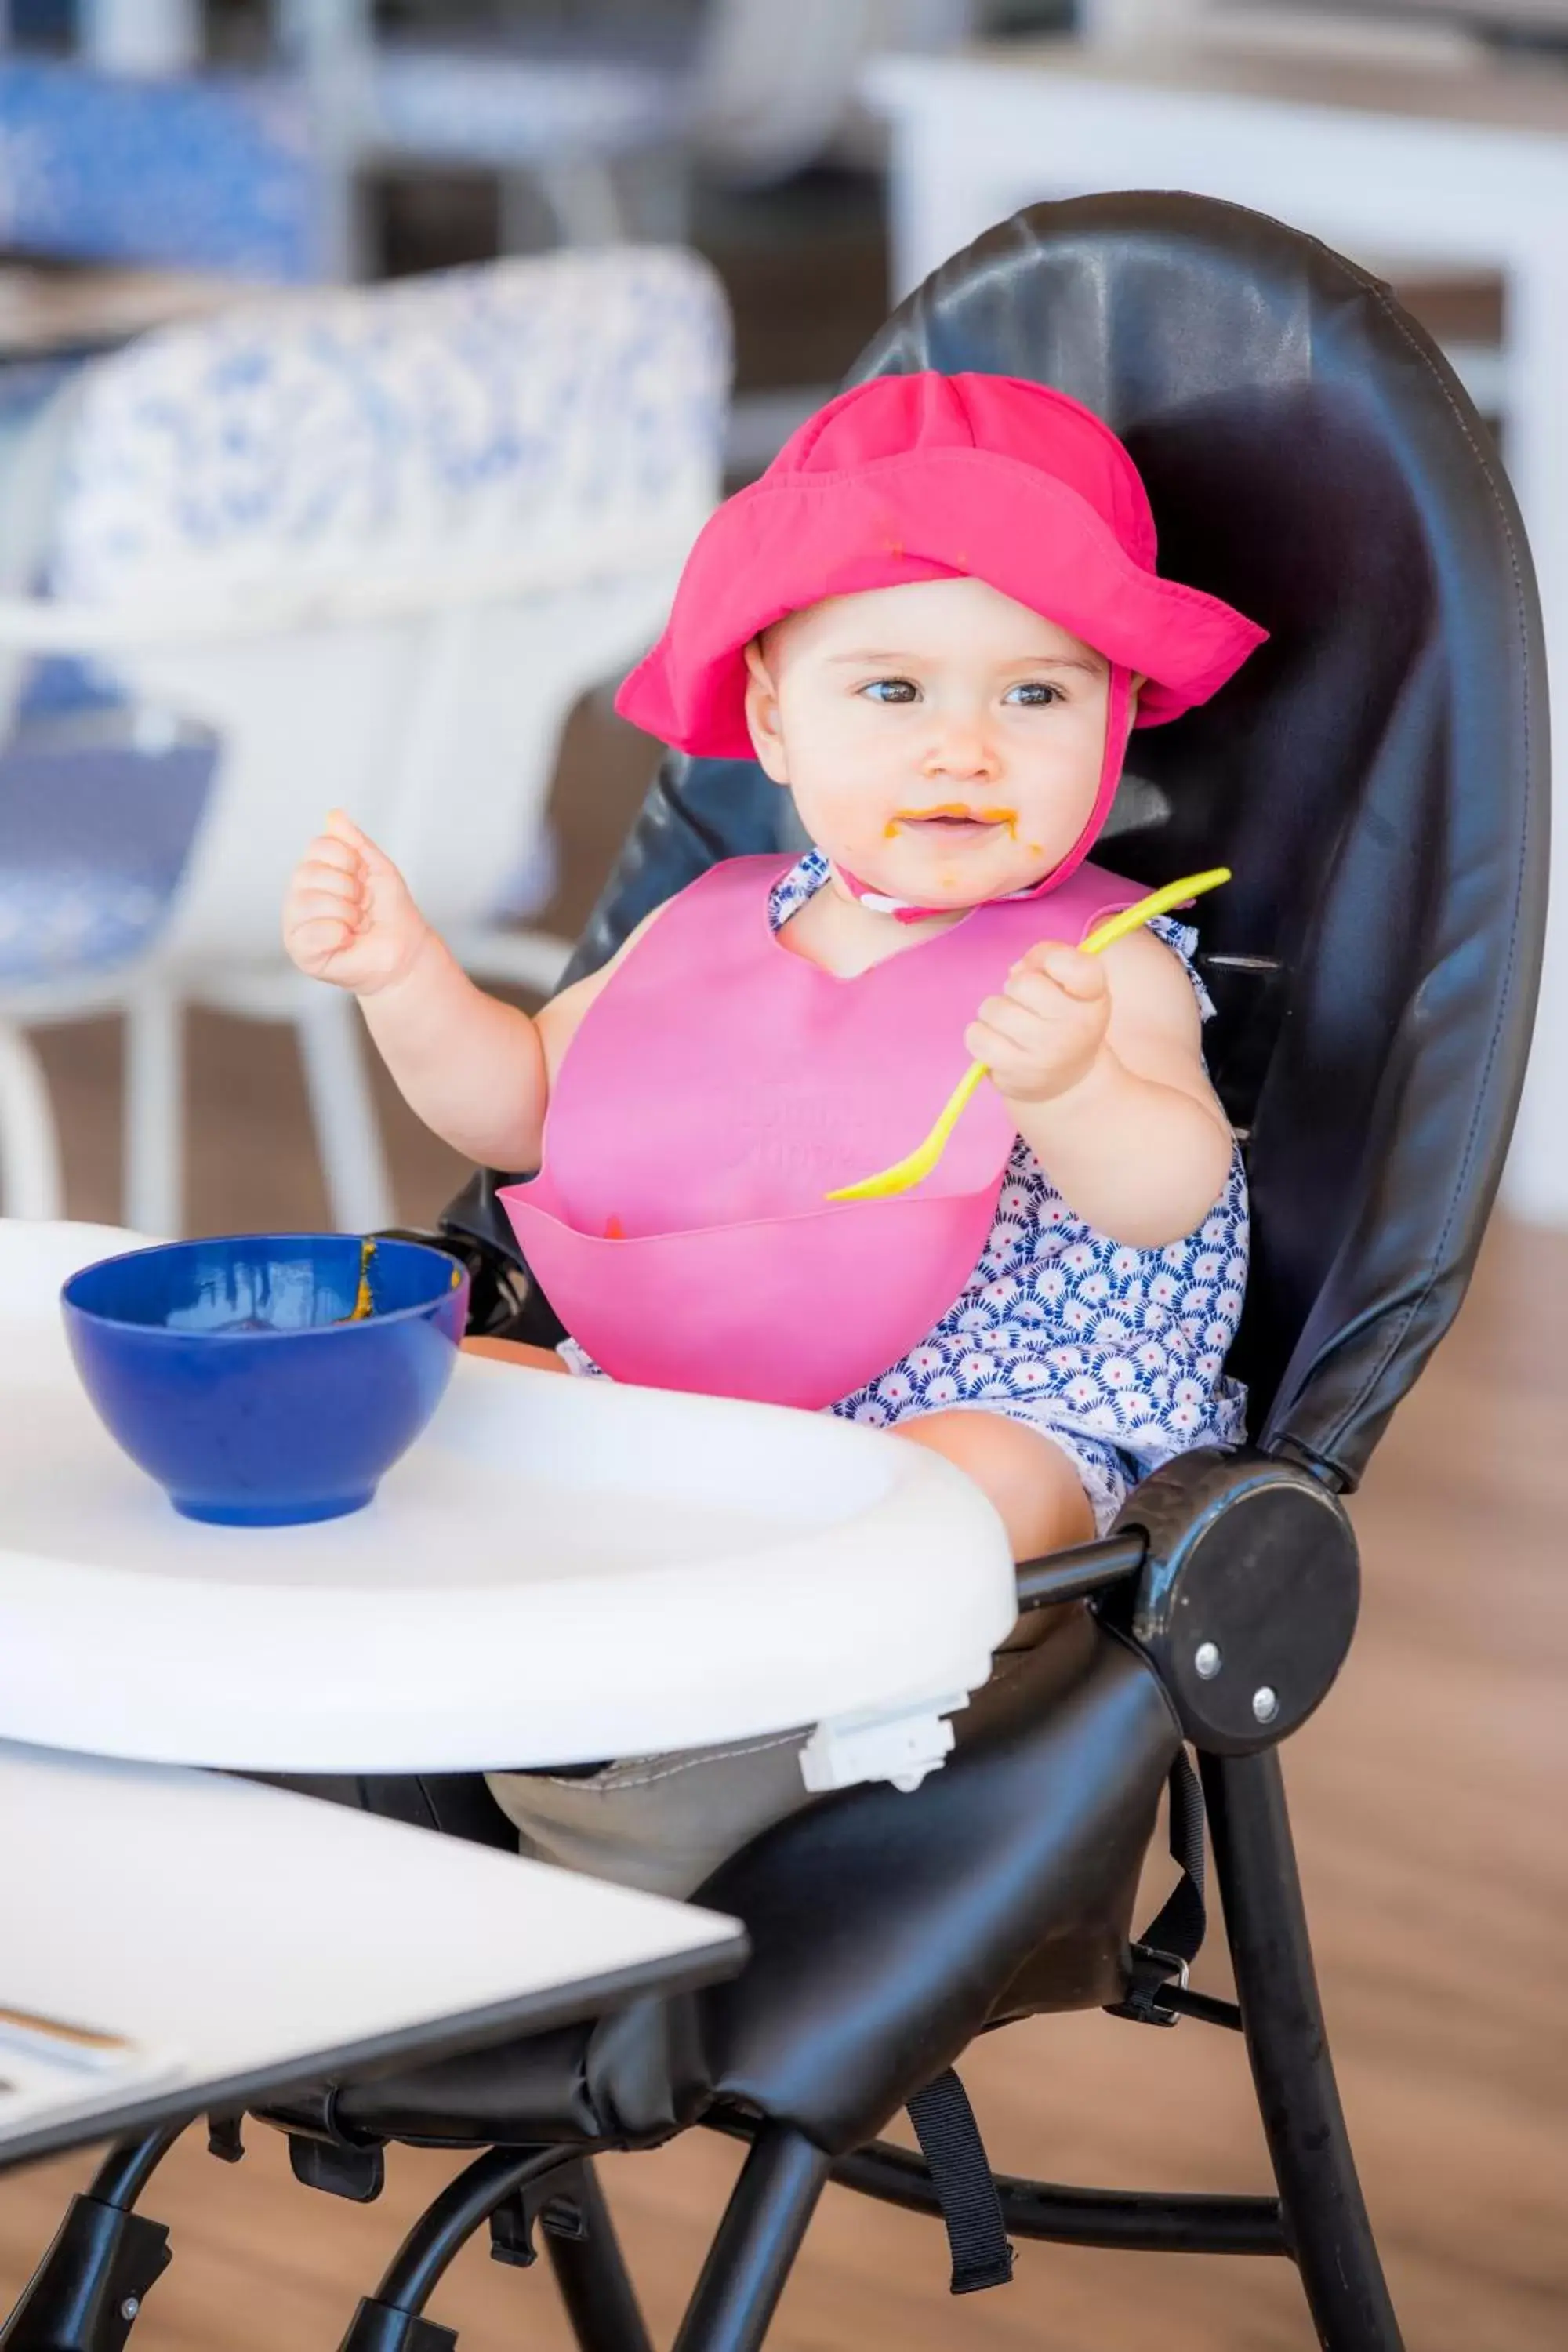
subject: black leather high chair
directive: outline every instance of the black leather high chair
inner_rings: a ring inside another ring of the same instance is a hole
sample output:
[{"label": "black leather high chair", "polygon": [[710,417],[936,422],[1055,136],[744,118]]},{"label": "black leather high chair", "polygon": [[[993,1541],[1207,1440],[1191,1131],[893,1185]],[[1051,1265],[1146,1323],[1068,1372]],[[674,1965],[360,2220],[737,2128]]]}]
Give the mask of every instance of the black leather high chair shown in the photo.
[{"label": "black leather high chair", "polygon": [[[1256,1229],[1247,1311],[1235,1365],[1251,1385],[1250,1446],[1187,1455],[1137,1489],[1110,1538],[1019,1570],[1024,1608],[1089,1596],[1093,1606],[973,1702],[961,1749],[913,1795],[866,1786],[824,1797],[725,1863],[697,1898],[747,1923],[751,1965],[722,1987],[378,2081],[325,2086],[284,2114],[300,2177],[355,2196],[375,2193],[387,2141],[484,2148],[421,2223],[349,2328],[342,2352],[434,2352],[456,2340],[423,2313],[447,2260],[486,2220],[503,2259],[530,2260],[539,2223],[585,2352],[646,2352],[647,2341],[588,2160],[595,2148],[648,2146],[700,2122],[752,2143],[679,2339],[679,2352],[746,2352],[759,2344],[826,2181],[947,2216],[958,2289],[1000,2282],[1010,2265],[1004,2233],[1112,2247],[1271,2252],[1295,2259],[1321,2343],[1338,2352],[1391,2352],[1400,2342],[1351,2158],[1322,2026],[1277,1750],[1326,1693],[1351,1640],[1358,1590],[1355,1547],[1340,1501],[1460,1303],[1490,1203],[1525,1063],[1545,906],[1547,740],[1542,656],[1531,567],[1513,499],[1477,415],[1436,349],[1378,283],[1321,247],[1264,217],[1185,195],[1129,194],[1038,207],[995,229],[928,280],[877,338],[859,372],[929,367],[1032,374],[1088,402],[1125,437],[1152,494],[1165,565],[1266,623],[1272,640],[1215,704],[1135,740],[1109,862],[1148,885],[1224,860],[1237,878],[1203,910],[1211,1066],[1248,1155]],[[1245,2032],[1279,2198],[1111,2193],[990,2178],[952,2065],[976,2033],[1023,2013],[1101,2005],[1150,2023],[1188,2016]],[[579,957],[601,961],[643,913],[720,856],[776,846],[784,799],[749,765],[667,760]],[[482,1178],[448,1213],[449,1245],[469,1255],[489,1326],[528,1329],[509,1231]],[[1201,1832],[1183,1742],[1199,1756],[1239,2007],[1192,1992],[1184,1968],[1201,1932]],[[356,1784],[336,1792],[500,1843],[510,1834],[478,1781]],[[69,2300],[34,2289],[0,2337],[15,2352],[104,2352],[124,2335],[46,2317]],[[1181,1883],[1152,1928],[1131,1941],[1132,1893],[1167,1780]],[[96,2193],[122,2263],[135,2254],[130,2208],[159,2149],[122,2150]],[[924,2158],[875,2138],[910,2103]]]}]

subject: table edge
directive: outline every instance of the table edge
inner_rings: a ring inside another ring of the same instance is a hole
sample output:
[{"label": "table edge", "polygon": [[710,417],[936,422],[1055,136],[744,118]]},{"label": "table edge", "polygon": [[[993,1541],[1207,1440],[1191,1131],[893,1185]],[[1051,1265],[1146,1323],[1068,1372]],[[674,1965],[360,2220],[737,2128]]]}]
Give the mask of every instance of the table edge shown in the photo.
[{"label": "table edge", "polygon": [[43,2122],[0,2140],[0,2173],[71,2150],[156,2129],[183,2118],[188,2123],[209,2110],[245,2108],[326,2074],[389,2072],[401,2060],[432,2061],[481,2049],[527,2032],[542,2032],[616,2011],[647,1993],[673,1994],[700,1989],[740,1972],[751,1955],[750,1938],[738,1920],[729,1933],[669,1957],[640,1962],[444,2017],[435,2028],[416,2024],[204,2084],[172,2084],[129,2096],[122,2105]]},{"label": "table edge", "polygon": [[[899,86],[924,96],[937,79],[928,69],[939,66],[952,79],[993,83],[1000,77],[1015,87],[1027,77],[1046,85],[1101,89],[1164,101],[1216,100],[1385,126],[1394,123],[1438,132],[1515,138],[1560,149],[1568,130],[1568,81],[1559,105],[1529,103],[1540,88],[1539,77],[1519,68],[1486,71],[1486,92],[1500,96],[1500,104],[1444,107],[1396,102],[1381,87],[1359,90],[1334,85],[1325,59],[1173,47],[1169,43],[1147,50],[1154,68],[1142,71],[1109,52],[1096,54],[1073,35],[1046,34],[1032,41],[984,40],[942,54],[890,51],[866,61],[861,86],[875,111],[896,113],[907,106]],[[1433,89],[1447,93],[1477,86],[1471,71],[1446,67],[1411,69],[1416,79],[1425,73]],[[1277,68],[1277,79],[1249,81],[1245,67]],[[1353,59],[1342,62],[1346,78],[1377,69]],[[1302,90],[1296,85],[1316,67],[1326,77]],[[1192,70],[1159,77],[1160,60]],[[1226,64],[1244,68],[1236,79],[1225,79]],[[1517,112],[1506,101],[1515,91],[1524,102]]]}]

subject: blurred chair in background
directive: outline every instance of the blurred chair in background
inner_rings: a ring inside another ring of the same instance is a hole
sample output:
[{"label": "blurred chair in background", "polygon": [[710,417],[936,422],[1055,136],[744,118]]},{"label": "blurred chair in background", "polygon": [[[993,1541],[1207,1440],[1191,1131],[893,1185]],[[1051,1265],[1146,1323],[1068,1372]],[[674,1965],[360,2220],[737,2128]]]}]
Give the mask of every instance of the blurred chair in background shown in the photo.
[{"label": "blurred chair in background", "polygon": [[524,21],[504,27],[444,23],[433,33],[382,34],[374,0],[277,0],[271,14],[279,55],[306,89],[319,152],[331,182],[339,276],[363,275],[367,246],[359,201],[369,171],[449,169],[494,173],[500,183],[502,249],[534,241],[537,197],[563,243],[593,247],[630,235],[635,211],[625,199],[630,175],[654,193],[662,234],[681,234],[680,179],[696,115],[700,40],[689,10],[650,5],[636,13],[592,0],[543,25]]},{"label": "blurred chair in background", "polygon": [[547,13],[512,9],[463,37],[443,20],[439,34],[378,35],[375,0],[277,0],[283,52],[302,68],[330,150],[344,173],[371,163],[493,168],[506,185],[523,175],[542,193],[563,241],[594,245],[628,235],[636,223],[618,174],[622,165],[663,166],[659,234],[682,233],[686,173],[694,163],[731,185],[783,180],[820,158],[856,111],[859,71],[868,55],[884,48],[937,52],[958,46],[976,27],[980,0],[797,0],[786,10],[772,0],[574,0]]},{"label": "blurred chair in background", "polygon": [[49,1220],[62,1213],[63,1194],[59,1156],[45,1078],[39,1062],[24,1032],[9,1022],[0,1021],[0,1212],[16,1216]]},{"label": "blurred chair in background", "polygon": [[332,182],[315,143],[305,94],[281,79],[236,75],[162,79],[120,75],[46,58],[0,57],[0,245],[22,253],[215,272],[265,280],[308,280],[330,274],[339,234],[334,226]]},{"label": "blurred chair in background", "polygon": [[[566,956],[563,943],[499,924],[495,903],[538,832],[564,720],[580,694],[636,657],[659,625],[688,544],[717,496],[728,373],[726,306],[706,267],[689,255],[639,247],[503,263],[375,289],[289,295],[153,336],[82,371],[13,468],[14,544],[0,560],[0,696],[16,708],[22,656],[73,655],[141,710],[139,741],[78,758],[73,793],[30,782],[26,823],[0,832],[0,1169],[18,1207],[58,1214],[47,1103],[21,1030],[116,1008],[127,1024],[124,1217],[142,1231],[177,1233],[181,1221],[181,1010],[192,1002],[297,1026],[333,1221],[362,1230],[389,1220],[392,1205],[352,999],[300,982],[280,954],[278,912],[291,864],[331,805],[342,802],[379,835],[465,963],[489,981],[548,991]],[[16,593],[39,557],[47,593]]]},{"label": "blurred chair in background", "polygon": [[237,271],[287,280],[368,275],[362,194],[372,170],[493,172],[500,184],[502,249],[537,242],[538,198],[561,242],[596,246],[642,232],[671,239],[683,235],[689,173],[695,166],[742,185],[784,178],[822,155],[855,112],[859,69],[874,49],[952,47],[973,27],[977,0],[798,0],[786,11],[765,0],[577,0],[542,23],[531,10],[464,27],[462,10],[441,10],[436,33],[381,33],[374,0],[272,0],[268,68],[247,74],[203,72],[202,11],[194,0],[94,0],[81,10],[79,62],[11,58],[0,64],[0,242],[32,251]]}]

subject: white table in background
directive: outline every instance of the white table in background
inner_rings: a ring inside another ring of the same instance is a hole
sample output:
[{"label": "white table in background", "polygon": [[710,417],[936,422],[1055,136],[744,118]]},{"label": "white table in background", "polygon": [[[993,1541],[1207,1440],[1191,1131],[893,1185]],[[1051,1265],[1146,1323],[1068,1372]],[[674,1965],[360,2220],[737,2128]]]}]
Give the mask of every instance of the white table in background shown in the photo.
[{"label": "white table in background", "polygon": [[79,1386],[63,1339],[57,1293],[66,1274],[134,1240],[110,1229],[0,1223],[0,1738],[135,1759],[283,1772],[459,1770],[587,1761],[817,1726],[807,1769],[814,1788],[885,1777],[912,1784],[952,1744],[946,1715],[980,1685],[1015,1616],[1015,1575],[1002,1523],[972,1483],[923,1449],[828,1417],[563,1378],[465,1357],[431,1427],[363,1514],[314,1528],[226,1530],[185,1522],[107,1436]]},{"label": "white table in background", "polygon": [[[457,2051],[596,2016],[639,1994],[674,1991],[732,1973],[745,1957],[743,1930],[728,1918],[311,1799],[210,1773],[104,1761],[0,1742],[0,2167],[221,2108],[257,2104],[293,2084]],[[116,2074],[59,2064],[30,2068],[5,2031],[5,2011],[124,2037],[143,2054]]]},{"label": "white table in background", "polygon": [[[1226,199],[1279,217],[1373,265],[1475,267],[1501,271],[1506,281],[1504,387],[1508,464],[1526,520],[1542,590],[1550,675],[1559,709],[1568,708],[1568,71],[1541,61],[1453,69],[1151,49],[1131,58],[1058,40],[994,45],[940,58],[883,57],[867,70],[867,97],[890,124],[895,292],[899,296],[991,226],[1033,201],[1121,189],[1180,189]],[[1528,1087],[1504,1190],[1510,1203],[1525,1216],[1568,1224],[1568,825],[1559,824],[1553,854],[1554,908]]]}]

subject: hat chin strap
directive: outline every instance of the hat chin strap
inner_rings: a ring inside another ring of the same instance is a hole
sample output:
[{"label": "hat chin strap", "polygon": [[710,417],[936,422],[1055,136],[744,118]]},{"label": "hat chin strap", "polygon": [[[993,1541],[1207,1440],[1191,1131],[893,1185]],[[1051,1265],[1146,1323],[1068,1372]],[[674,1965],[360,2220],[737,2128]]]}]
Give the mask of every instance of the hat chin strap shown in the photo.
[{"label": "hat chin strap", "polygon": [[[1076,842],[1058,865],[1036,884],[975,904],[1010,903],[1043,897],[1061,886],[1085,860],[1107,821],[1121,777],[1131,731],[1132,714],[1131,671],[1121,665],[1111,666],[1104,754],[1096,798],[1089,818]],[[911,923],[969,909],[915,906],[878,892],[835,861],[834,871],[849,893],[872,912],[889,914],[900,922]]]}]

